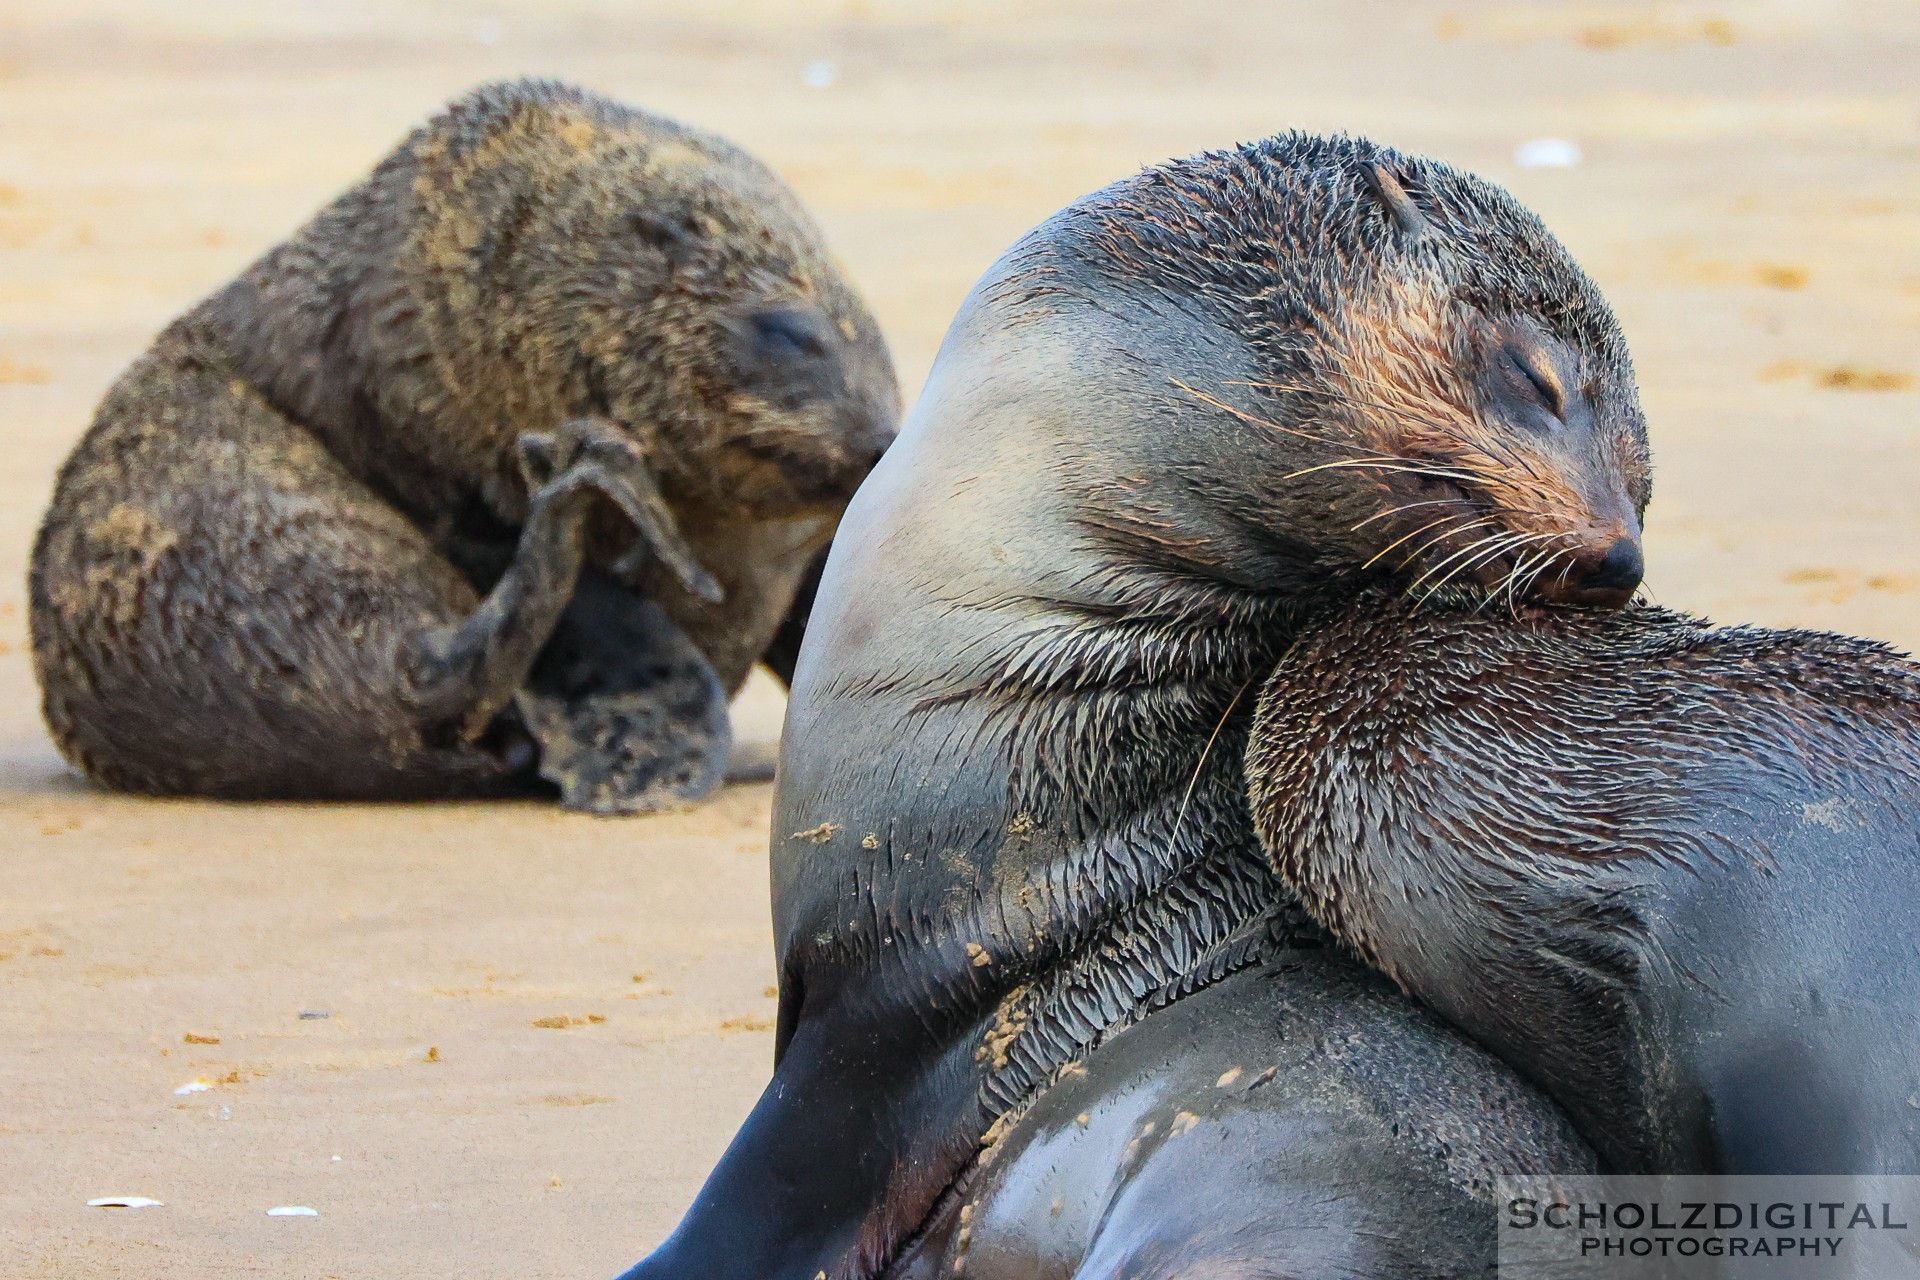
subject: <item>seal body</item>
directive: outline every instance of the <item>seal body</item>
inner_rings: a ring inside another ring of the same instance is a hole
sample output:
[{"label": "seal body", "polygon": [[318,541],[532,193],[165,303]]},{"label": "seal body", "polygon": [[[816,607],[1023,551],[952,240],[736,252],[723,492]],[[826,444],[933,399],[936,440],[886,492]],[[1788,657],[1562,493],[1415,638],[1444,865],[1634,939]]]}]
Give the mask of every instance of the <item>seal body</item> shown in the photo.
[{"label": "seal body", "polygon": [[[1292,641],[1299,601],[1323,582],[1373,565],[1431,583],[1459,570],[1502,592],[1614,594],[1637,569],[1638,514],[1646,493],[1645,441],[1625,351],[1603,301],[1535,220],[1485,183],[1357,140],[1289,136],[1151,169],[1072,206],[1015,246],[967,300],[901,436],[849,507],[821,583],[789,706],[775,809],[772,868],[781,993],[775,1077],[675,1234],[629,1276],[863,1277],[890,1266],[1065,1077],[1100,1063],[1119,1127],[1136,1066],[1116,1054],[1123,1038],[1177,1065],[1196,1046],[1154,1030],[1197,993],[1320,941],[1254,839],[1240,761],[1257,686]],[[1401,1188],[1375,1184],[1383,1160],[1418,1143],[1386,1130],[1275,1173],[1273,1196],[1292,1206],[1302,1178],[1334,1197],[1421,1196],[1439,1186],[1430,1163]],[[1206,1050],[1280,1064],[1274,986],[1236,986],[1245,1037]],[[1315,1125],[1286,1067],[1259,1104],[1262,1125]],[[1406,1274],[1406,1257],[1373,1259],[1360,1239],[1331,1264],[1344,1275]],[[1298,979],[1302,1009],[1326,1011],[1307,991],[1352,963],[1320,952]],[[1185,1199],[1139,1229],[1178,1236]],[[1271,1199],[1250,1193],[1234,1222],[1270,1214]],[[1106,1186],[1115,1169],[1093,1164],[1081,1176]],[[1410,1039],[1446,1033],[1409,1020]],[[1258,1185],[1257,1161],[1230,1174]]]},{"label": "seal body", "polygon": [[1249,779],[1260,832],[1278,868],[1310,909],[1357,952],[1557,1098],[1613,1168],[1631,1173],[1920,1174],[1920,960],[1911,919],[1920,873],[1920,669],[1879,644],[1819,633],[1711,627],[1665,610],[1555,611],[1502,620],[1461,602],[1424,610],[1368,593],[1308,631],[1266,684],[1249,754]]},{"label": "seal body", "polygon": [[1228,1273],[1340,1280],[1357,1275],[1413,1279],[1494,1275],[1496,1179],[1506,1174],[1569,1174],[1593,1169],[1593,1156],[1558,1109],[1503,1065],[1332,951],[1295,946],[1271,954],[1115,1035],[1038,1096],[943,1201],[929,1227],[888,1274],[903,1280],[967,1276],[1069,1280],[1076,1276],[1166,1277]]},{"label": "seal body", "polygon": [[63,470],[33,553],[30,598],[34,654],[48,722],[62,750],[99,782],[134,791],[240,796],[364,797],[487,794],[528,789],[538,767],[580,808],[645,808],[698,797],[725,767],[725,703],[776,631],[850,494],[892,434],[899,404],[891,366],[871,317],[834,268],[811,221],[777,177],[725,141],[558,84],[529,82],[484,87],[451,105],[292,238],[171,326],[113,387]]}]

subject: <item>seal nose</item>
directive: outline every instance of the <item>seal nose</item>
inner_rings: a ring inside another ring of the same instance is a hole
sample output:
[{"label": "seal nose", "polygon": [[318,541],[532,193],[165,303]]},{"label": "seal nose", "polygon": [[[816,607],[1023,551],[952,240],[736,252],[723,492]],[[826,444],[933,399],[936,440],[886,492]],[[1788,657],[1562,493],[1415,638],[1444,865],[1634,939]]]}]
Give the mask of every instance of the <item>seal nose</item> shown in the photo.
[{"label": "seal nose", "polygon": [[864,471],[871,471],[878,463],[894,439],[893,432],[889,431],[883,434],[879,433],[871,435],[862,442],[862,446],[857,452],[857,463]]},{"label": "seal nose", "polygon": [[1596,548],[1576,555],[1567,573],[1559,578],[1549,574],[1540,591],[1540,598],[1549,603],[1582,605],[1615,608],[1625,605],[1641,582],[1644,570],[1644,558],[1638,539],[1629,535],[1620,537],[1608,544],[1603,552]]},{"label": "seal nose", "polygon": [[893,442],[894,436],[890,430],[873,430],[864,434],[848,445],[847,452],[848,477],[854,487],[858,486],[873,469]]},{"label": "seal nose", "polygon": [[1623,537],[1614,542],[1596,567],[1587,574],[1581,584],[1585,588],[1592,590],[1621,592],[1629,594],[1638,587],[1644,573],[1644,562],[1641,549],[1636,540],[1629,537]]}]

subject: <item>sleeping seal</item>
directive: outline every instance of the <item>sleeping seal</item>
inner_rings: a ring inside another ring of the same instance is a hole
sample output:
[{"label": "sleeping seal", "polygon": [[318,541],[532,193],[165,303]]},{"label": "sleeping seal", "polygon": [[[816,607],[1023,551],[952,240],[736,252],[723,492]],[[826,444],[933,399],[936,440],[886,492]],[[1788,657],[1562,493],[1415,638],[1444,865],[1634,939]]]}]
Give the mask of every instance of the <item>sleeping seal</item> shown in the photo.
[{"label": "sleeping seal", "polygon": [[[1253,1075],[1279,1063],[1252,1102],[1271,1132],[1324,1132],[1332,1146],[1273,1174],[1272,1193],[1289,1207],[1359,1197],[1361,1221],[1395,1201],[1461,1206],[1392,1237],[1329,1235],[1340,1247],[1310,1268],[1276,1241],[1263,1274],[1417,1276],[1427,1254],[1492,1258],[1491,1210],[1481,1244],[1434,1240],[1468,1218],[1473,1192],[1392,1118],[1398,1065],[1445,1034],[1392,999],[1340,1070],[1300,1071],[1297,1036],[1325,1038],[1356,968],[1326,952],[1260,850],[1246,805],[1242,753],[1258,686],[1293,639],[1302,597],[1343,574],[1396,571],[1424,589],[1454,578],[1520,598],[1620,603],[1637,585],[1649,459],[1626,346],[1600,294],[1537,220],[1488,183],[1357,139],[1287,135],[1150,169],[1072,205],[1011,248],[968,298],[900,438],[849,507],[821,584],[790,702],[774,816],[773,901],[781,980],[774,1079],[676,1232],[629,1277],[856,1277],[880,1273],[947,1209],[1050,1089],[1082,1069],[1121,1097],[1143,1054],[1169,1064],[1228,1052]],[[1222,1180],[1250,1193],[1206,1206],[1218,1226],[1271,1218],[1257,1142]],[[1239,1032],[1197,1048],[1182,1037],[1181,1003],[1219,984]],[[1447,1039],[1463,1087],[1440,1098],[1482,1099],[1486,1056]],[[1511,1158],[1542,1171],[1577,1144],[1545,1139]],[[1532,1117],[1514,1135],[1562,1133],[1538,1097],[1517,1089]],[[1373,1118],[1344,1131],[1324,1116],[1365,1105]],[[1227,1266],[1231,1230],[1196,1264]],[[1169,1237],[1196,1224],[1155,1219]]]}]

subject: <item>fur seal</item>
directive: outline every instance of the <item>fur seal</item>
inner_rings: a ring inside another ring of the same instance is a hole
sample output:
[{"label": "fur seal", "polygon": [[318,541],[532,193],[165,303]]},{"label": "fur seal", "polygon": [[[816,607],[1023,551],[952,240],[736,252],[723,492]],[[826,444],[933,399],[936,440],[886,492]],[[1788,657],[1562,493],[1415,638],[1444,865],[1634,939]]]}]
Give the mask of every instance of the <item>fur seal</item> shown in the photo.
[{"label": "fur seal", "polygon": [[527,791],[536,761],[569,805],[609,812],[695,800],[718,782],[727,754],[726,702],[781,624],[800,580],[895,427],[900,404],[892,366],[873,319],[830,260],[813,222],[774,174],[724,140],[554,82],[488,85],[451,104],[295,235],[169,327],[114,385],[62,471],[31,558],[32,650],[48,722],[62,751],[100,783],[132,791],[236,797],[431,797]]},{"label": "fur seal", "polygon": [[[1649,463],[1625,342],[1599,293],[1536,218],[1484,181],[1356,139],[1288,135],[1155,167],[1078,202],[1024,238],[978,284],[955,321],[901,436],[847,510],[820,587],[790,700],[775,807],[772,867],[780,998],[774,1078],[676,1232],[628,1277],[868,1277],[894,1263],[1047,1091],[1129,1035],[1177,1063],[1187,1047],[1159,1039],[1163,1011],[1240,971],[1278,971],[1320,937],[1262,855],[1246,804],[1242,754],[1257,688],[1291,641],[1302,600],[1332,577],[1396,570],[1423,589],[1456,577],[1514,597],[1619,601],[1635,586]],[[1330,1151],[1314,1173],[1326,1195],[1373,1197],[1383,1150],[1422,1170],[1414,1137],[1383,1126],[1370,1153]],[[1350,1238],[1316,1275],[1417,1275],[1421,1259]],[[1253,1006],[1243,1026],[1286,1024],[1260,1007],[1289,983],[1235,985]],[[1276,1073],[1262,1107],[1305,1106],[1306,1082]],[[1208,1207],[1225,1222],[1272,1214],[1259,1194]],[[1270,1063],[1290,1060],[1272,1040],[1235,1046]],[[1288,982],[1314,988],[1328,970],[1295,967]],[[1399,1088],[1361,1067],[1356,1090]],[[1365,1042],[1354,1053],[1386,1061],[1393,1051]]]},{"label": "fur seal", "polygon": [[1266,962],[1243,968],[1115,1034],[1043,1091],[953,1192],[888,1273],[889,1280],[1059,1280],[1108,1276],[1278,1275],[1316,1280],[1492,1276],[1497,1254],[1495,1196],[1501,1175],[1590,1172],[1595,1158],[1561,1112],[1513,1071],[1337,953],[1296,944]]},{"label": "fur seal", "polygon": [[1614,1170],[1647,1173],[1917,1174],[1920,1166],[1920,975],[1912,912],[1920,893],[1920,668],[1880,644],[1825,633],[1719,628],[1653,607],[1489,617],[1471,600],[1412,604],[1369,592],[1307,629],[1265,686],[1252,735],[1247,772],[1258,829],[1279,871],[1315,915],[1361,956],[1555,1096]]}]

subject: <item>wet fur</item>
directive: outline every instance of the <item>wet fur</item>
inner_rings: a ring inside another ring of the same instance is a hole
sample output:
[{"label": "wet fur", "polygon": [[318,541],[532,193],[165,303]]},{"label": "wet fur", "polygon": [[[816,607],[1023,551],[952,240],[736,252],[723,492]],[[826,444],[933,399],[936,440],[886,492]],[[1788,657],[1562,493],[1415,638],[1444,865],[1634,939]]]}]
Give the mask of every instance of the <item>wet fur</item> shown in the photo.
[{"label": "wet fur", "polygon": [[[380,797],[495,794],[534,787],[536,754],[616,758],[595,747],[656,724],[651,750],[693,752],[698,773],[657,787],[630,778],[621,808],[696,798],[725,763],[725,702],[770,640],[853,488],[892,433],[898,400],[884,344],[793,196],[765,167],[722,140],[559,84],[523,82],[485,87],[452,104],[298,233],[169,327],[115,384],[61,473],[31,560],[32,645],[48,723],[61,749],[95,779],[122,790],[231,796]],[[653,611],[590,684],[606,697],[550,702],[582,646],[530,676],[544,711],[528,719],[492,702],[426,699],[417,662],[430,637],[453,635],[517,562],[533,551],[587,565]],[[545,439],[573,419],[596,420],[638,453],[677,521],[676,535],[726,593],[718,604],[699,597],[655,559],[621,565],[635,534],[607,502],[588,512],[575,498],[547,547],[520,546],[537,496],[522,435]],[[820,311],[832,330],[831,381],[806,405],[773,404],[729,362],[743,314],[786,298]],[[675,656],[652,678],[639,656],[649,645]],[[561,778],[570,804],[596,791]]]},{"label": "wet fur", "polygon": [[1566,1174],[1593,1168],[1592,1155],[1562,1115],[1508,1069],[1335,953],[1293,945],[1182,999],[1073,1064],[999,1137],[889,1274],[899,1280],[1104,1277],[1273,1276],[1302,1280],[1349,1280],[1355,1273],[1397,1280],[1494,1275],[1496,1180],[1519,1173]]},{"label": "wet fur", "polygon": [[1532,1078],[1561,1102],[1613,1167],[1634,1172],[1920,1173],[1920,1070],[1914,1055],[1920,987],[1910,910],[1920,887],[1920,668],[1880,644],[1816,632],[1721,628],[1648,606],[1614,614],[1565,610],[1505,620],[1457,598],[1424,610],[1380,592],[1335,605],[1305,632],[1264,689],[1247,762],[1257,824],[1277,868],[1311,911],[1360,955]]},{"label": "wet fur", "polygon": [[[1154,168],[1071,206],[1013,248],[968,299],[903,434],[850,508],[822,581],[789,710],[774,818],[773,880],[781,995],[776,1076],[674,1236],[628,1276],[866,1277],[886,1268],[1073,1067],[1130,1037],[1175,1062],[1185,1047],[1159,1011],[1320,939],[1264,858],[1253,832],[1241,763],[1258,686],[1292,641],[1302,600],[1333,578],[1360,572],[1410,526],[1387,518],[1431,492],[1420,458],[1392,470],[1319,464],[1373,459],[1366,443],[1436,430],[1345,393],[1403,294],[1430,294],[1489,324],[1523,320],[1551,331],[1592,375],[1592,423],[1523,447],[1583,498],[1562,520],[1576,530],[1603,500],[1632,515],[1646,499],[1645,437],[1623,344],[1594,288],[1531,216],[1476,179],[1357,140],[1286,136]],[[1422,203],[1417,236],[1368,188],[1373,166],[1390,167]],[[1412,1255],[1355,1244],[1337,1263],[1345,1276],[1405,1274]],[[1353,1175],[1327,1193],[1372,1195],[1360,1165],[1333,1151],[1321,1173]],[[1273,1206],[1253,1195],[1209,1209],[1247,1223]],[[1493,423],[1477,383],[1462,438]],[[1114,1170],[1094,1162],[1074,1176],[1104,1182]]]}]

